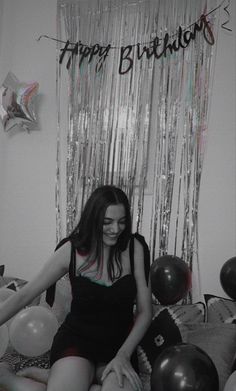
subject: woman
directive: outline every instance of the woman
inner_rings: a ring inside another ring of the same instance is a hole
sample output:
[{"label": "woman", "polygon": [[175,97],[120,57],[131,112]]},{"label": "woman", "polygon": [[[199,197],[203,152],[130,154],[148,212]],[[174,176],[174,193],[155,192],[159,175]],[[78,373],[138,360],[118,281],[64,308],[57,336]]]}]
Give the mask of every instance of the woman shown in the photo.
[{"label": "woman", "polygon": [[[71,310],[55,336],[51,349],[50,370],[29,369],[16,376],[5,363],[0,368],[0,388],[9,391],[98,391],[117,391],[122,387],[124,391],[142,390],[142,385],[138,375],[136,347],[147,329],[151,320],[151,295],[149,279],[149,252],[143,238],[139,235],[131,235],[131,223],[130,206],[126,195],[122,190],[113,186],[103,186],[96,189],[89,198],[83,211],[78,225],[69,237],[61,242],[56,251],[45,264],[38,276],[0,306],[0,326],[45,290],[47,290],[47,302],[52,304],[56,281],[69,272],[72,292]],[[133,306],[136,300],[136,313],[133,317]]]}]

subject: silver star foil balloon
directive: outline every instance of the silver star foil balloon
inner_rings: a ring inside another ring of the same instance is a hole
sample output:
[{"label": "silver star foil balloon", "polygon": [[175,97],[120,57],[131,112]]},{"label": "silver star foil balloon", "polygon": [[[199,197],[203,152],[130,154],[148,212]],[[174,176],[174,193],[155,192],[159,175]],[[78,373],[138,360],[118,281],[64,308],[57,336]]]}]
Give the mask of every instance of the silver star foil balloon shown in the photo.
[{"label": "silver star foil balloon", "polygon": [[3,83],[0,88],[0,117],[5,131],[9,131],[13,127],[18,125],[28,131],[34,129],[37,124],[34,105],[35,105],[35,97],[38,91],[39,86],[38,82],[20,82],[17,78],[12,72],[8,72],[8,73]]}]

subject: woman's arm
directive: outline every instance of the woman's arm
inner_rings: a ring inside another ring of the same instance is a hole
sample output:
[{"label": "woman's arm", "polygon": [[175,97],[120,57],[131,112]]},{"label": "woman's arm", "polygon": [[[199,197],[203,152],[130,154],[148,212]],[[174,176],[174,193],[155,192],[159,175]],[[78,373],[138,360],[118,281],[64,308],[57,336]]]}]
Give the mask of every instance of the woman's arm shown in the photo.
[{"label": "woman's arm", "polygon": [[135,321],[134,325],[128,337],[124,343],[119,350],[117,354],[121,353],[125,354],[129,359],[136,348],[138,344],[144,335],[147,329],[150,324],[152,317],[151,290],[150,278],[147,286],[146,277],[145,279],[144,257],[143,248],[140,242],[136,239],[134,239],[134,273],[136,282],[137,290],[137,305]]},{"label": "woman's arm", "polygon": [[7,321],[13,316],[17,313],[45,290],[54,283],[67,273],[69,267],[71,248],[71,243],[68,241],[54,253],[52,255],[45,264],[42,269],[33,280],[29,282],[22,288],[13,295],[8,298],[7,300],[0,304],[0,326]]},{"label": "woman's arm", "polygon": [[144,258],[144,252],[141,243],[136,239],[134,239],[134,272],[137,289],[137,308],[135,320],[132,330],[112,361],[106,366],[101,379],[103,381],[108,374],[112,371],[116,373],[120,386],[123,387],[123,376],[127,377],[135,389],[140,390],[143,388],[140,380],[130,363],[130,359],[132,354],[145,333],[151,321],[152,315],[151,293],[150,282],[147,283],[145,275]]}]

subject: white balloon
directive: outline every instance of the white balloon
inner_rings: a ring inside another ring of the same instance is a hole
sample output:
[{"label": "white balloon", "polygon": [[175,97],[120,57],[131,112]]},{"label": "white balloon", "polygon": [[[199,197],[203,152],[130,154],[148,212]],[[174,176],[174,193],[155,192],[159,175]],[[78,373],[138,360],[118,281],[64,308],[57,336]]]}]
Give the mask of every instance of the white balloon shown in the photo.
[{"label": "white balloon", "polygon": [[4,323],[0,328],[0,358],[4,355],[7,349],[9,341],[8,329],[6,325]]},{"label": "white balloon", "polygon": [[55,334],[58,328],[58,323],[56,318],[54,314],[48,309],[41,306],[33,306],[24,309],[17,314],[12,321],[9,328],[9,336],[11,344],[16,351],[21,354],[30,357],[38,356],[47,352],[50,348]]},{"label": "white balloon", "polygon": [[224,391],[236,391],[236,371],[234,371],[230,376],[227,381],[224,388]]}]

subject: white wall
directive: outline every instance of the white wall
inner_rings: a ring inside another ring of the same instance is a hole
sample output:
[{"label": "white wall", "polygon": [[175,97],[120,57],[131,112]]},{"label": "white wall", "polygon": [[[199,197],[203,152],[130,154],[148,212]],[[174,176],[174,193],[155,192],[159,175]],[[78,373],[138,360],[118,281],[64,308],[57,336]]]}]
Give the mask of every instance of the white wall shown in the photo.
[{"label": "white wall", "polygon": [[7,0],[2,2],[0,56],[0,78],[1,84],[10,69],[20,81],[39,81],[39,87],[38,100],[36,104],[39,120],[39,129],[29,133],[17,130],[6,133],[0,128],[0,251],[0,263],[5,264],[7,274],[28,278],[32,277],[49,255],[55,244],[55,216],[54,193],[56,150],[56,110],[55,87],[56,83],[55,70],[55,44],[51,41],[42,39],[39,43],[36,39],[43,33],[56,37],[56,0]]},{"label": "white wall", "polygon": [[[233,33],[229,33],[224,30],[220,29],[218,39],[218,45],[210,116],[207,148],[204,162],[200,196],[199,228],[200,240],[200,254],[202,291],[207,292],[223,294],[219,279],[220,270],[224,262],[230,258],[236,256],[236,5],[235,1],[231,1],[231,20],[228,26],[233,29]],[[221,11],[221,24],[226,20],[226,16]]]},{"label": "white wall", "polygon": [[[0,264],[6,264],[6,273],[29,279],[40,269],[55,245],[55,208],[54,197],[56,150],[56,74],[56,44],[52,41],[44,39],[37,43],[36,39],[42,34],[56,37],[56,0],[0,0],[0,82],[2,82],[10,69],[21,81],[30,81],[34,80],[39,82],[39,92],[37,106],[39,121],[39,129],[28,133],[24,131],[4,132],[0,124]],[[232,1],[230,26],[234,33],[228,33],[220,28],[212,101],[207,147],[202,178],[200,200],[199,227],[200,240],[199,249],[202,292],[224,294],[219,281],[219,272],[224,262],[231,257],[236,255],[236,139],[235,109],[236,105],[235,77],[236,73],[235,66],[236,21],[235,2]]]}]

